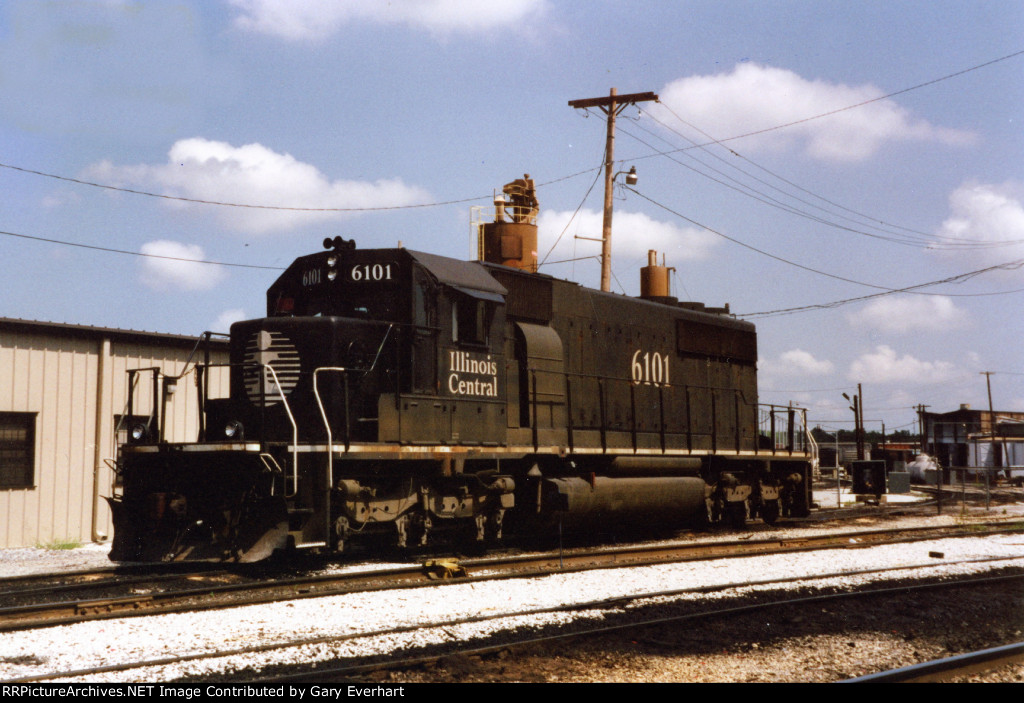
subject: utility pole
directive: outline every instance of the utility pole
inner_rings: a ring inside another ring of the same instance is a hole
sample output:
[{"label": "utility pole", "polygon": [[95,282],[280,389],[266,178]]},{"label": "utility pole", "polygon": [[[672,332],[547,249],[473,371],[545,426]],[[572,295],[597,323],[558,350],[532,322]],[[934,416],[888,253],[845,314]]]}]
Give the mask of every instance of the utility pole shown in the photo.
[{"label": "utility pole", "polygon": [[862,394],[861,384],[858,384],[858,393],[851,399],[849,395],[845,393],[842,394],[845,399],[853,403],[849,408],[854,414],[855,428],[854,432],[856,447],[857,459],[862,461],[865,457],[864,444]]},{"label": "utility pole", "polygon": [[858,382],[857,405],[857,444],[858,460],[865,460],[865,436],[863,412],[863,404],[862,385]]},{"label": "utility pole", "polygon": [[[937,514],[942,514],[942,502],[943,468],[939,463],[935,455],[934,448],[931,454],[936,467],[936,500]],[[918,404],[916,409],[918,414],[919,422],[919,432],[921,447],[921,453],[926,455],[926,435],[927,425],[925,417],[925,411],[930,405]]]},{"label": "utility pole", "polygon": [[919,425],[919,451],[923,454],[927,454],[926,447],[926,438],[925,433],[926,425],[924,415],[926,409],[931,406],[922,404],[918,404],[916,410],[918,415]]},{"label": "utility pole", "polygon": [[[882,458],[884,461],[887,457],[887,448],[886,431],[885,424],[883,421],[881,424],[881,442],[880,449],[882,453]],[[888,474],[888,468],[886,468],[886,474]],[[888,462],[885,466],[888,467]]]},{"label": "utility pole", "polygon": [[996,418],[994,413],[990,377],[995,372],[987,372],[979,372],[986,377],[989,411],[989,433],[992,439],[992,450],[993,468],[1002,468],[1002,455],[1001,446],[996,440]]},{"label": "utility pole", "polygon": [[598,107],[608,116],[605,157],[605,186],[602,240],[602,257],[601,290],[606,292],[610,291],[611,270],[611,244],[613,185],[615,118],[625,107],[639,102],[658,101],[658,96],[652,92],[619,95],[613,86],[608,97],[573,100],[568,102],[569,106],[576,109]]}]

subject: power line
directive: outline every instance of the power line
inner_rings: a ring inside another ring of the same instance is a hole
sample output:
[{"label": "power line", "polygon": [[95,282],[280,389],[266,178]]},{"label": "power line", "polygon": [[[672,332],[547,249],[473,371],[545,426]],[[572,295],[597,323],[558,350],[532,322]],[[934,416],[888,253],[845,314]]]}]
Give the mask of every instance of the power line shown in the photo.
[{"label": "power line", "polygon": [[[918,288],[959,281],[998,269],[1009,270],[1024,266],[1024,260],[1006,263],[954,276],[948,278],[899,289],[891,289],[840,277],[802,265],[764,251],[705,226],[661,204],[631,188],[627,188],[639,196],[693,224],[728,240],[769,257],[811,272],[868,287],[882,288],[885,292],[825,303],[770,311],[740,314],[739,317],[763,317],[800,312],[815,309],[837,307],[844,304],[902,292],[913,293]],[[0,235],[23,239],[110,253],[142,257],[211,265],[268,270],[285,270],[279,267],[176,257],[138,252],[4,231],[0,231]],[[995,295],[1022,292],[1024,289],[1002,292],[970,294],[945,294],[953,297]],[[579,257],[563,261],[549,262],[555,264],[587,259],[596,257]],[[1016,375],[1024,375],[1011,372],[995,372]]]},{"label": "power line", "polygon": [[[738,315],[740,317],[762,317],[771,315],[788,314],[814,309],[837,307],[841,305],[897,293],[913,293],[933,295],[943,295],[918,291],[917,289],[946,283],[959,282],[995,270],[1012,270],[1024,267],[1024,259],[1004,263],[938,280],[900,288],[892,288],[850,279],[806,266],[763,250],[722,233],[680,213],[632,188],[626,188],[651,203],[680,218],[729,241],[775,260],[800,269],[823,276],[866,287],[878,289],[883,292],[826,303]],[[1020,291],[1007,291],[1011,293]]]},{"label": "power line", "polygon": [[787,123],[726,138],[709,142],[698,146],[708,146],[728,141],[733,141],[790,127],[826,117],[887,99],[966,74],[1019,56],[1024,55],[1024,50],[1019,50],[1010,54],[921,83],[855,104]]},{"label": "power line", "polygon": [[[701,171],[678,160],[669,152],[662,151],[658,153],[687,169],[697,174],[764,204],[823,225],[849,232],[908,246],[920,247],[927,242],[874,234],[832,221],[797,208],[749,186],[690,155],[698,163],[736,184],[732,185]],[[619,129],[623,133],[656,151],[655,147],[625,129]],[[741,169],[737,170],[772,188],[779,189],[764,181],[748,174]],[[1019,243],[1017,242],[997,242],[985,246],[996,245],[1000,246]],[[798,198],[798,201],[815,208],[823,209]]]},{"label": "power line", "polygon": [[794,267],[813,273],[845,282],[866,287],[890,291],[895,290],[887,287],[850,279],[806,266],[763,250],[727,235],[684,215],[677,211],[647,196],[632,188],[627,189],[649,202],[690,223],[738,245],[770,258]]},{"label": "power line", "polygon": [[[766,317],[797,313],[817,309],[828,309],[837,307],[847,304],[886,296],[898,293],[910,293],[934,295],[945,295],[951,297],[962,297],[962,294],[946,294],[926,293],[916,289],[947,283],[957,283],[996,270],[1012,270],[1024,267],[1024,260],[1018,260],[952,276],[947,278],[898,289],[890,289],[883,292],[829,302],[776,310],[741,314],[736,316],[745,318]],[[1010,291],[975,295],[998,295],[1024,292],[1024,288]]]},{"label": "power line", "polygon": [[[907,246],[926,246],[931,249],[980,249],[1021,244],[1024,240],[1014,240],[999,242],[935,235],[892,224],[849,208],[814,193],[754,162],[727,146],[723,142],[787,127],[872,103],[949,79],[1024,54],[1023,50],[919,84],[853,105],[763,130],[724,139],[717,139],[683,119],[666,105],[662,103],[663,108],[681,122],[711,140],[702,144],[695,142],[658,119],[649,112],[645,112],[651,119],[689,142],[691,146],[668,151],[660,150],[626,130],[622,131],[651,149],[654,153],[638,158],[650,158],[654,156],[665,156],[696,173],[765,204],[831,227]],[[747,177],[811,207],[884,233],[880,235],[843,225],[799,209],[761,192],[690,155],[696,162],[733,182],[734,186],[675,159],[670,154],[700,149]],[[832,212],[792,194],[728,162],[707,149],[710,145],[718,145],[737,157],[788,185],[843,211],[850,213],[868,222],[860,222],[840,213]],[[638,125],[643,130],[670,144],[666,139]],[[878,227],[875,222],[889,229]],[[894,232],[893,229],[907,233]]]},{"label": "power line", "polygon": [[[305,212],[366,212],[423,208],[471,202],[492,197],[487,195],[419,204],[354,208],[317,208],[236,203],[175,196],[103,184],[4,163],[0,163],[0,167],[29,174],[102,189],[169,200],[227,207]],[[682,151],[715,145],[789,127],[856,108],[915,90],[965,74],[1024,54],[1024,49],[1010,54],[928,81],[859,103],[787,123],[751,132],[678,149],[674,151]],[[566,180],[592,171],[592,168],[581,171],[540,184],[544,186]],[[650,158],[673,152],[663,152],[637,158]]]},{"label": "power line", "polygon": [[[491,195],[437,202],[406,205],[343,208],[339,207],[322,207],[318,208],[251,204],[209,200],[168,195],[141,190],[114,186],[45,172],[4,163],[0,163],[0,167],[30,174],[102,189],[168,200],[198,204],[250,209],[304,212],[359,212],[397,210],[423,208],[477,201],[483,199],[491,199]],[[578,174],[573,174],[564,178],[570,178]]]},{"label": "power line", "polygon": [[601,170],[604,166],[604,156],[602,153],[602,159],[601,163],[595,170],[595,178],[587,190],[576,209],[555,241],[538,265],[538,267],[543,266],[551,254],[573,222],[586,202],[599,179],[601,174]]},{"label": "power line", "polygon": [[[860,220],[829,210],[783,190],[777,186],[734,165],[660,120],[649,112],[643,112],[651,119],[669,131],[684,139],[714,158],[746,176],[803,204],[828,214],[875,230],[885,235],[875,234],[833,222],[786,204],[731,177],[688,154],[696,162],[732,181],[738,185],[737,191],[763,203],[822,224],[843,230],[908,246],[926,246],[931,249],[977,249],[1007,246],[1022,243],[1024,239],[997,242],[966,238],[940,236],[889,223],[879,218],[854,210],[815,193],[755,162],[728,146],[715,142],[729,153],[787,185],[834,207],[857,216]],[[710,139],[714,139],[711,135],[685,120],[662,102],[662,107],[683,124]],[[716,182],[720,181],[682,163],[671,157],[671,152],[658,152],[677,163]],[[626,131],[621,131],[653,149],[654,147]],[[670,144],[668,140],[638,125],[642,129]],[[902,230],[906,235],[892,230]]]},{"label": "power line", "polygon": [[[262,205],[209,200],[170,195],[94,182],[0,162],[0,167],[20,172],[91,187],[166,200],[198,204],[249,209],[302,212],[368,212],[427,208],[478,201],[484,199],[492,199],[491,195],[480,196],[418,204],[368,207],[304,207],[269,205]],[[571,179],[590,172],[595,169],[587,169],[538,184],[538,188]]]},{"label": "power line", "polygon": [[819,389],[800,389],[796,390],[774,389],[759,389],[759,393],[800,393],[823,392],[835,392],[840,391],[849,390],[854,386],[844,386],[842,387]]},{"label": "power line", "polygon": [[60,240],[27,235],[4,231],[0,231],[0,235],[67,246],[82,248],[104,252],[135,256],[139,257],[160,259],[192,263],[233,267],[272,270],[284,270],[284,267],[277,267],[205,260],[159,255],[116,249]]}]

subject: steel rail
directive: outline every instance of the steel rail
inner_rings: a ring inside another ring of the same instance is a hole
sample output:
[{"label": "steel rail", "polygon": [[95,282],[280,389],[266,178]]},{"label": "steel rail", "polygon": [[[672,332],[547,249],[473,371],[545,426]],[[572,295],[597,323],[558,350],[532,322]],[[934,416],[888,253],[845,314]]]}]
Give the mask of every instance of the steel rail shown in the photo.
[{"label": "steel rail", "polygon": [[[93,570],[60,574],[40,574],[28,576],[19,581],[0,581],[0,599],[6,602],[13,598],[42,594],[57,593],[80,590],[85,591],[107,588],[119,588],[136,584],[157,583],[169,581],[181,581],[201,577],[220,577],[230,572],[223,569],[200,571],[188,571],[160,573],[140,573],[131,576],[132,571],[124,571],[121,566],[108,569]],[[26,585],[13,588],[4,588],[8,583],[15,584],[20,583],[28,584],[37,583],[41,585]],[[0,621],[4,610],[0,608]]]},{"label": "steel rail", "polygon": [[[79,600],[0,608],[0,632],[72,624],[85,621],[235,607],[306,598],[324,597],[362,591],[424,587],[452,581],[430,580],[428,571],[421,565],[393,569],[297,577],[268,583],[227,584],[114,598]],[[946,526],[832,534],[785,540],[739,541],[635,547],[514,557],[465,560],[460,565],[475,572],[456,580],[461,582],[530,577],[611,568],[623,568],[726,558],[794,553],[833,548],[852,549],[941,538],[967,538],[1019,532],[1021,529],[1002,529],[979,532],[964,526]],[[256,592],[253,596],[243,599],[234,594]],[[909,534],[915,536],[892,539],[893,535]]]},{"label": "steel rail", "polygon": [[840,683],[910,683],[943,682],[960,676],[989,671],[1006,665],[1024,663],[1024,642],[1016,643],[967,653],[845,680]]},{"label": "steel rail", "polygon": [[[465,656],[484,656],[521,647],[559,642],[577,638],[619,633],[652,626],[717,617],[725,617],[755,612],[768,608],[813,604],[822,602],[927,590],[940,590],[978,585],[988,585],[1007,580],[1024,580],[1024,574],[970,579],[810,596],[737,606],[681,615],[648,619],[622,624],[600,626],[571,632],[529,638],[482,647],[449,649],[442,654],[336,667],[321,667],[302,673],[253,680],[260,684],[333,680],[343,677],[383,671],[391,671],[434,664],[456,653]],[[618,603],[652,596],[608,599]],[[1000,648],[984,651],[994,652]]]},{"label": "steel rail", "polygon": [[[26,683],[59,678],[71,678],[202,660],[258,653],[326,643],[365,639],[496,620],[550,613],[620,608],[625,603],[655,598],[677,597],[692,593],[718,592],[807,581],[811,582],[861,575],[903,571],[951,565],[1007,561],[1024,557],[995,557],[944,562],[836,572],[757,581],[741,582],[613,596],[608,598],[528,610],[493,613],[342,635],[324,635],[239,648],[68,671],[30,675],[7,680],[2,683]],[[512,647],[566,639],[586,635],[599,635],[641,627],[711,617],[747,613],[762,608],[924,590],[990,584],[1010,580],[1024,579],[1024,573],[992,577],[956,579],[949,581],[825,594],[744,605],[667,617],[653,618],[630,623],[578,630],[568,633],[530,638],[483,648],[459,649],[460,653],[471,655],[491,653]],[[441,655],[425,658],[409,658],[330,669],[318,668],[316,672],[270,679],[262,682],[301,681],[304,677],[327,675],[348,675],[372,670],[393,669],[417,665],[451,655],[451,650]]]},{"label": "steel rail", "polygon": [[87,569],[75,570],[58,573],[34,573],[0,578],[0,595],[8,593],[7,586],[13,586],[20,589],[23,584],[57,578],[73,579],[78,578],[83,579],[98,578],[116,574],[119,567],[111,566],[98,569]]}]

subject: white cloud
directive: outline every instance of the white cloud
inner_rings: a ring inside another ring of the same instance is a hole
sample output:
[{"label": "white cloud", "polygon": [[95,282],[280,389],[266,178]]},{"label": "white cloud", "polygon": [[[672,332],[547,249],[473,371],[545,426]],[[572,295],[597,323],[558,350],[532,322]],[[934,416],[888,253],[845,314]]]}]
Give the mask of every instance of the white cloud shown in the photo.
[{"label": "white cloud", "polygon": [[811,354],[800,349],[796,349],[785,352],[779,356],[784,368],[790,369],[789,373],[796,373],[814,375],[820,375],[831,373],[834,368],[832,362],[825,360],[818,360]]},{"label": "white cloud", "polygon": [[889,333],[908,333],[920,331],[941,331],[946,332],[963,327],[968,323],[968,317],[965,312],[956,306],[951,298],[944,296],[926,296],[895,298],[889,297],[876,299],[859,310],[847,315],[847,319],[854,325],[876,329]]},{"label": "white cloud", "polygon": [[[655,220],[642,213],[615,211],[613,221],[613,248],[615,255],[628,258],[645,257],[650,249],[667,254],[666,263],[671,266],[676,262],[706,258],[718,240],[705,230],[680,227],[672,223]],[[548,257],[551,262],[583,255],[582,250],[599,256],[602,248],[599,242],[575,242],[574,237],[601,238],[604,217],[600,212],[584,209],[579,212],[569,225],[572,211],[541,211],[538,218],[540,257],[543,258],[559,236],[558,244]]]},{"label": "white cloud", "polygon": [[[950,195],[950,216],[942,223],[930,248],[956,261],[970,260],[979,266],[993,265],[1024,258],[1024,186],[1014,182],[999,184],[964,183]],[[974,241],[951,242],[949,238]]]},{"label": "white cloud", "polygon": [[879,345],[874,351],[862,355],[852,363],[848,375],[849,380],[867,383],[880,383],[923,384],[949,382],[958,375],[953,363],[940,361],[922,361],[908,354],[900,357],[896,351],[885,345]]},{"label": "white cloud", "polygon": [[858,161],[870,157],[887,142],[899,140],[919,140],[958,144],[971,141],[972,135],[960,131],[936,127],[923,120],[917,119],[890,98],[804,122],[799,121],[882,97],[884,91],[870,84],[851,86],[804,78],[791,71],[749,63],[737,64],[732,73],[682,78],[670,83],[659,92],[660,101],[690,122],[719,138],[736,136],[795,122],[792,126],[731,142],[738,150],[779,149],[800,144],[811,157],[828,161]]},{"label": "white cloud", "polygon": [[461,32],[472,33],[531,26],[546,10],[547,0],[504,0],[500,2],[484,2],[470,0],[348,0],[230,0],[240,13],[234,23],[243,29],[295,41],[325,39],[349,22],[404,25],[442,35]]},{"label": "white cloud", "polygon": [[775,377],[781,376],[788,377],[798,377],[818,375],[823,375],[833,372],[834,366],[830,361],[816,359],[812,354],[801,349],[794,349],[781,353],[776,361],[763,358],[759,360],[758,369],[764,375]]},{"label": "white cloud", "polygon": [[154,290],[163,291],[186,290],[184,291],[207,290],[214,287],[226,277],[226,272],[221,265],[197,263],[205,257],[202,247],[166,240],[158,240],[144,244],[141,248],[141,253],[147,256],[142,259],[143,272],[140,278],[143,283]]},{"label": "white cloud", "polygon": [[[223,142],[193,138],[177,141],[169,151],[167,164],[156,165],[117,166],[105,161],[87,168],[87,177],[108,183],[160,189],[169,195],[207,201],[299,208],[359,208],[405,205],[428,201],[430,196],[421,189],[405,185],[401,180],[356,181],[330,180],[314,166],[297,160],[289,154],[281,154],[259,144],[250,144],[238,147]],[[352,214],[338,211],[314,212],[238,207],[222,207],[210,206],[225,227],[256,234],[290,229],[308,224],[339,219]]]},{"label": "white cloud", "polygon": [[244,309],[228,309],[221,313],[208,329],[215,332],[227,333],[230,329],[232,323],[247,319],[247,315]]}]

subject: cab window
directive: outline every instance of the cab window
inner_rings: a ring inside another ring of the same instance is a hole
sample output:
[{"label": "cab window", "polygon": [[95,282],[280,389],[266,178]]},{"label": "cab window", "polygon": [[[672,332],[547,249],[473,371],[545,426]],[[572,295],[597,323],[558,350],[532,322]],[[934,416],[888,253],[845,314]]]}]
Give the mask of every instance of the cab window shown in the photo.
[{"label": "cab window", "polygon": [[493,306],[486,301],[469,296],[461,295],[455,298],[452,307],[452,320],[453,340],[460,343],[486,345],[489,337],[491,319],[493,315]]}]

